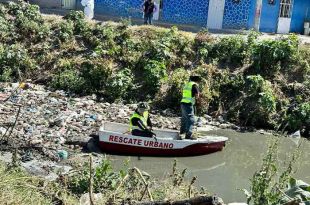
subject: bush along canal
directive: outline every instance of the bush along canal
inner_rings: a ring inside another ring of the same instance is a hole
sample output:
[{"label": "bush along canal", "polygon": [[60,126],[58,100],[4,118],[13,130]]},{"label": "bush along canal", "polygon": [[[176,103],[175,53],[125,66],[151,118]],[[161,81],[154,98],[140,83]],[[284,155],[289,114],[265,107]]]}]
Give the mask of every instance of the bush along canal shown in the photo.
[{"label": "bush along canal", "polygon": [[[0,200],[6,204],[167,204],[174,202],[178,204],[221,204],[221,199],[213,194],[218,194],[227,202],[242,201],[255,205],[292,204],[309,203],[309,173],[309,142],[305,139],[284,137],[296,131],[303,137],[310,138],[310,65],[310,50],[308,45],[301,45],[296,35],[283,36],[277,39],[261,39],[259,33],[251,32],[245,36],[213,37],[205,29],[196,34],[179,31],[176,27],[167,29],[150,26],[131,26],[130,21],[124,20],[119,23],[85,21],[83,13],[74,10],[64,17],[41,15],[37,6],[21,2],[0,5],[0,158],[3,162],[0,167],[1,183]],[[178,158],[178,162],[173,162],[173,158],[132,157],[129,163],[124,156],[105,156],[97,149],[96,138],[99,128],[105,120],[127,124],[130,116],[139,101],[148,101],[151,105],[151,116],[154,120],[154,127],[179,130],[179,110],[182,87],[191,74],[199,74],[204,80],[199,85],[202,100],[196,107],[201,131],[229,137],[229,142],[224,151],[205,156],[189,158]],[[271,131],[278,136],[271,136]],[[244,132],[250,130],[259,132]]]}]

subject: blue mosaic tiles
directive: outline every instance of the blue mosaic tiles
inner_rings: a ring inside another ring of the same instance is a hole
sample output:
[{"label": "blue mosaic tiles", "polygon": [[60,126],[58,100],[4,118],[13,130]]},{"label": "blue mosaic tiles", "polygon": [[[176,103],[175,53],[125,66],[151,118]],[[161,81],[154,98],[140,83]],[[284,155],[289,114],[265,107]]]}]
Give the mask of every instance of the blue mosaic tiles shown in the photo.
[{"label": "blue mosaic tiles", "polygon": [[95,14],[99,14],[116,16],[131,17],[138,18],[142,18],[143,14],[141,7],[142,7],[143,1],[141,0],[95,0]]},{"label": "blue mosaic tiles", "polygon": [[[185,24],[203,26],[207,25],[208,10],[209,4],[209,0],[162,0],[163,6],[159,16],[160,21],[173,23],[180,24]],[[138,18],[142,18],[143,14],[141,8],[144,0],[95,0],[95,13],[98,14]],[[248,23],[249,15],[251,7],[251,3],[255,3],[255,0],[239,0],[239,3],[236,3],[235,0],[225,0],[225,7],[223,21],[223,28],[231,28],[235,29],[246,28]]]},{"label": "blue mosaic tiles", "polygon": [[207,24],[208,8],[209,0],[163,0],[163,8],[160,16],[161,20],[168,22],[170,22],[182,24],[189,24],[205,26]]},{"label": "blue mosaic tiles", "polygon": [[247,28],[248,18],[249,20],[249,14],[251,3],[255,3],[250,1],[252,0],[239,0],[239,2],[238,3],[233,0],[226,0],[225,2],[225,6],[223,22],[223,28],[230,29],[238,29]]}]

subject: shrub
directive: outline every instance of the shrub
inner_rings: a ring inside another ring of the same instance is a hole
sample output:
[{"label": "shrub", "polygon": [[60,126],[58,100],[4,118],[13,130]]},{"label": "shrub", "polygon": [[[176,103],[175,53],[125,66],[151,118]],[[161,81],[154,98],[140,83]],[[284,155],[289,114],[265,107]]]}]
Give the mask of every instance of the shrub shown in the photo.
[{"label": "shrub", "polygon": [[21,78],[26,78],[30,71],[36,68],[36,63],[29,55],[27,49],[26,49],[20,44],[14,44],[4,48],[0,45],[0,74],[1,76],[6,69],[6,73],[10,73],[10,77],[14,80],[13,81],[17,80],[21,80]]},{"label": "shrub", "polygon": [[110,98],[109,100],[112,101],[118,100],[122,99],[127,101],[128,102],[132,98],[131,93],[135,88],[133,81],[134,76],[131,70],[126,68],[121,70],[117,72],[114,72],[108,81],[108,83],[105,90],[106,96]]},{"label": "shrub", "polygon": [[85,82],[83,78],[81,77],[79,72],[76,68],[76,64],[71,60],[61,59],[58,64],[58,69],[56,73],[54,75],[50,84],[52,88],[64,90],[69,92],[82,93],[85,91],[84,88]]},{"label": "shrub", "polygon": [[149,40],[145,41],[146,46],[148,47],[148,52],[146,52],[146,56],[144,56],[148,59],[155,60],[160,62],[164,62],[169,67],[174,65],[179,66],[185,64],[188,57],[192,55],[193,55],[191,48],[191,41],[186,38],[185,37],[180,35],[177,28],[173,27],[169,30],[161,33],[158,39],[154,40]]},{"label": "shrub", "polygon": [[253,64],[256,69],[264,75],[273,76],[277,72],[281,70],[279,69],[289,68],[295,60],[298,52],[298,36],[292,35],[287,38],[282,38],[278,40],[263,40],[253,45],[253,51],[252,56],[253,60]]},{"label": "shrub", "polygon": [[[294,106],[293,106],[287,110],[287,113],[285,121],[287,122],[288,130],[291,131],[302,130],[303,126],[309,132],[310,130],[310,102],[305,102],[303,103],[298,104]],[[306,133],[307,134],[309,135],[309,133]]]},{"label": "shrub", "polygon": [[170,108],[179,109],[180,102],[182,98],[182,90],[186,82],[188,82],[189,77],[189,73],[184,70],[184,68],[178,68],[172,72],[169,78],[167,85],[167,89],[165,89],[161,92],[159,93],[157,98],[158,102],[157,103],[160,107],[165,108]]},{"label": "shrub", "polygon": [[77,21],[85,19],[85,15],[84,15],[83,11],[75,11],[71,10],[68,14],[63,17],[64,19],[73,21]]},{"label": "shrub", "polygon": [[272,118],[275,114],[277,98],[273,92],[271,83],[269,81],[265,80],[259,75],[255,76],[248,76],[246,79],[246,90],[245,88],[246,95],[244,99],[240,108],[240,112],[241,118],[247,126],[248,125],[260,127],[267,127],[271,128],[276,125]]},{"label": "shrub", "polygon": [[58,38],[59,36],[60,41],[65,42],[72,39],[73,37],[73,35],[74,25],[72,21],[64,21],[60,23],[59,28],[57,32]]},{"label": "shrub", "polygon": [[84,89],[84,82],[83,78],[81,78],[78,71],[77,70],[73,70],[69,69],[68,70],[64,70],[60,72],[57,74],[55,74],[52,80],[51,85],[53,88],[58,89],[64,90],[70,92],[79,93],[83,93]]},{"label": "shrub", "polygon": [[142,66],[143,65],[144,65],[141,72],[137,78],[138,82],[142,85],[143,92],[143,96],[147,98],[153,98],[155,95],[159,90],[163,81],[167,80],[167,76],[166,67],[164,63],[157,61],[151,60],[149,61],[143,62]]},{"label": "shrub", "polygon": [[202,30],[195,36],[194,43],[194,49],[195,49],[198,56],[198,59],[204,61],[204,62],[208,62],[210,60],[209,58],[209,54],[213,47],[215,40],[215,38],[210,35],[207,30]]},{"label": "shrub", "polygon": [[[125,170],[122,169],[118,172],[114,171],[111,164],[111,161],[105,159],[94,169],[93,174],[93,189],[95,193],[104,193],[108,191],[115,190],[117,183],[127,174]],[[75,194],[81,194],[85,193],[89,191],[89,175],[90,177],[89,169],[85,163],[84,165],[84,169],[81,170],[76,174],[73,177],[69,178],[68,188]]]},{"label": "shrub", "polygon": [[107,86],[109,82],[108,80],[112,74],[113,62],[104,60],[100,60],[92,59],[93,60],[88,60],[83,62],[81,65],[81,75],[85,80],[85,86],[84,90],[85,90],[90,93],[95,92],[93,93],[99,94],[99,93],[103,94],[105,89]]},{"label": "shrub", "polygon": [[277,156],[278,152],[279,140],[277,139],[271,142],[269,146],[266,154],[263,159],[263,162],[261,166],[260,170],[256,171],[253,176],[251,180],[251,191],[244,190],[247,197],[247,204],[252,205],[268,205],[287,204],[283,203],[287,197],[285,193],[288,182],[289,182],[294,171],[293,167],[295,162],[297,162],[300,155],[299,146],[295,151],[289,158],[288,163],[282,168],[279,163],[280,161]]},{"label": "shrub", "polygon": [[210,57],[214,59],[218,59],[221,64],[235,67],[239,67],[243,65],[248,55],[248,46],[246,41],[240,36],[231,36],[233,37],[229,37],[219,38],[218,40],[214,45],[210,54]]},{"label": "shrub", "polygon": [[0,41],[3,42],[7,41],[8,37],[12,36],[11,35],[11,33],[10,33],[12,28],[10,23],[8,22],[6,18],[0,15]]}]

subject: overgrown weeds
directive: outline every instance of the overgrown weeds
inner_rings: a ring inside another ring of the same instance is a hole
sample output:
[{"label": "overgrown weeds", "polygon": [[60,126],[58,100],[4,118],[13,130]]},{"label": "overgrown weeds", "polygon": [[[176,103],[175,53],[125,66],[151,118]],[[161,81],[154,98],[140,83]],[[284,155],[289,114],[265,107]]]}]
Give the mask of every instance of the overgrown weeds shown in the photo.
[{"label": "overgrown weeds", "polygon": [[289,204],[288,202],[283,200],[290,197],[286,197],[285,192],[294,171],[294,165],[298,159],[300,153],[299,148],[301,144],[296,148],[295,152],[291,155],[289,160],[287,164],[283,167],[278,163],[278,157],[277,159],[278,151],[279,139],[275,139],[271,141],[266,154],[264,157],[261,169],[254,173],[253,177],[251,180],[251,188],[250,192],[244,190],[247,196],[248,200],[248,204],[253,205],[259,205],[263,204],[266,205]]}]

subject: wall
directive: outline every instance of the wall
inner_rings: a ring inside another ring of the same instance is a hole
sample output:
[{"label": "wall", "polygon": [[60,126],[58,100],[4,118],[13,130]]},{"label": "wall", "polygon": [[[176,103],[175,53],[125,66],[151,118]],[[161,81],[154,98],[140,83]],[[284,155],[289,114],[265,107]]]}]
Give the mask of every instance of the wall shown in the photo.
[{"label": "wall", "polygon": [[304,27],[304,21],[306,17],[308,11],[309,14],[307,15],[310,15],[310,0],[294,0],[293,10],[291,23],[290,32],[303,33]]},{"label": "wall", "polygon": [[138,18],[142,18],[142,11],[141,7],[143,2],[143,0],[95,0],[95,14],[99,14],[115,16],[132,17]]},{"label": "wall", "polygon": [[209,1],[207,0],[163,0],[163,7],[162,11],[160,15],[160,20],[168,22],[183,24],[191,24],[195,25],[206,26],[207,25],[208,7]]},{"label": "wall", "polygon": [[277,26],[279,13],[280,5],[280,0],[275,0],[275,5],[268,4],[268,0],[263,0],[261,16],[260,23],[260,28],[259,30],[263,32],[275,33],[277,30]]},{"label": "wall", "polygon": [[251,4],[249,10],[249,16],[247,24],[247,29],[251,29],[254,28],[255,21],[256,9],[256,0],[251,0]]},{"label": "wall", "polygon": [[29,0],[30,3],[39,5],[42,8],[61,8],[62,6],[62,0]]},{"label": "wall", "polygon": [[250,12],[251,5],[253,1],[251,0],[242,0],[238,3],[233,2],[233,0],[226,0],[225,2],[225,6],[223,22],[223,28],[230,29],[246,29],[248,25],[248,21]]}]

